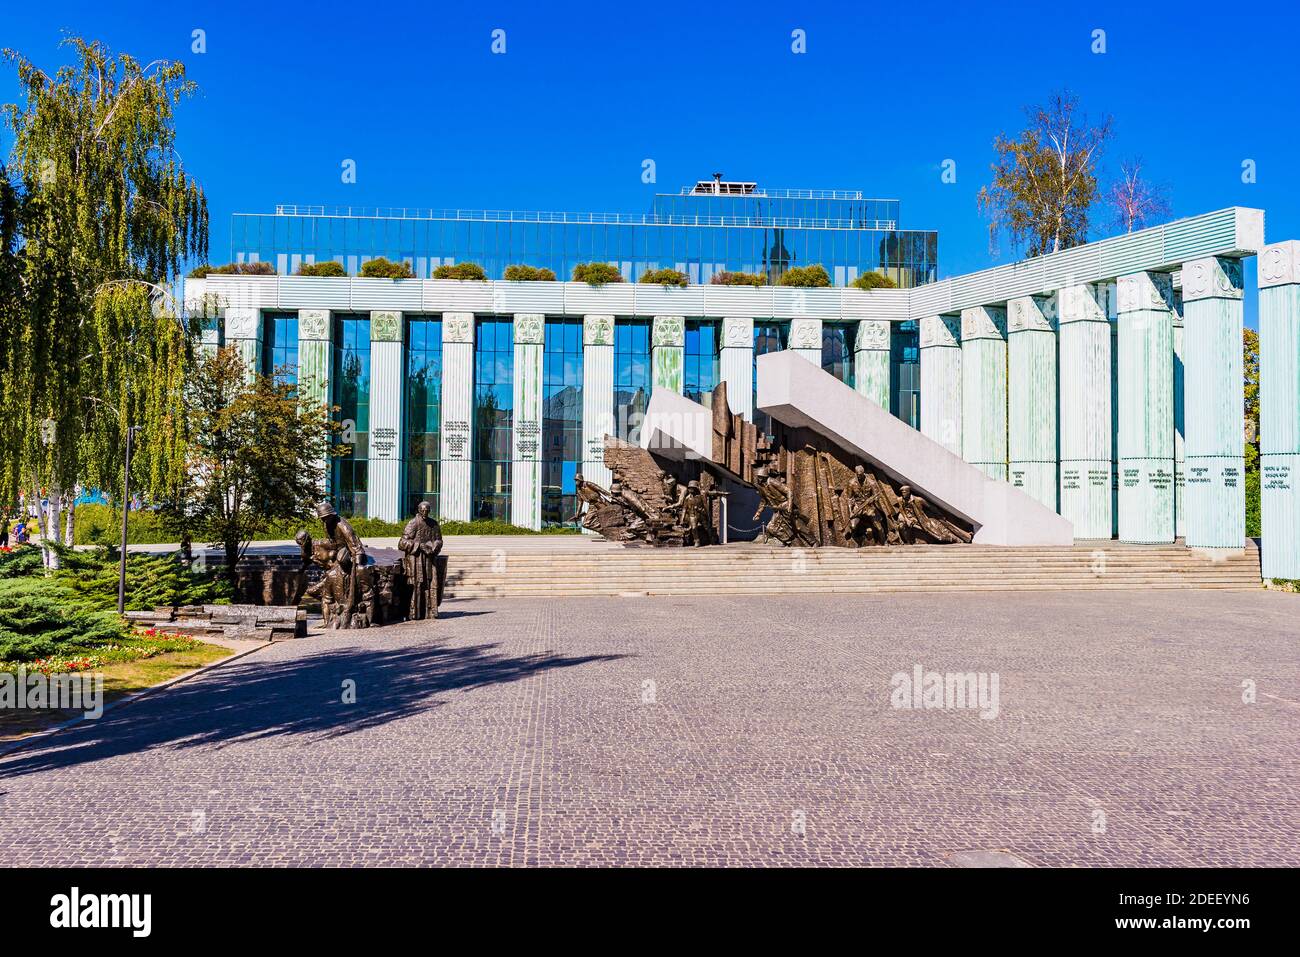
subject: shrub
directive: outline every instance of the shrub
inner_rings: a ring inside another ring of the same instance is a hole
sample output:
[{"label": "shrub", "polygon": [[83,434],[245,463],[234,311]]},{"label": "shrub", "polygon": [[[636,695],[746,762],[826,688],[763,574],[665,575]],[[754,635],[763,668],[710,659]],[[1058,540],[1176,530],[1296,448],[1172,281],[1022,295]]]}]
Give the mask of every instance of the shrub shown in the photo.
[{"label": "shrub", "polygon": [[685,287],[689,285],[689,277],[684,273],[675,269],[665,268],[666,269],[651,270],[643,273],[637,282],[645,284],[659,284],[665,286]]},{"label": "shrub", "polygon": [[732,286],[749,286],[760,287],[766,285],[767,281],[764,275],[756,273],[734,272],[717,272],[711,277],[710,284]]},{"label": "shrub", "polygon": [[867,290],[879,288],[897,288],[897,284],[889,277],[881,273],[873,271],[869,271],[859,275],[851,284],[855,288],[862,290]]},{"label": "shrub", "polygon": [[573,282],[585,282],[591,285],[598,286],[611,283],[624,283],[624,278],[616,267],[607,263],[597,262],[583,263],[575,265],[573,273]]},{"label": "shrub", "polygon": [[823,266],[817,264],[805,267],[793,267],[787,270],[780,278],[777,284],[781,286],[811,288],[831,287],[830,277]]},{"label": "shrub", "polygon": [[541,268],[524,265],[510,265],[504,271],[503,278],[507,281],[555,281],[556,277],[554,272],[546,268]]},{"label": "shrub", "polygon": [[366,278],[399,279],[407,279],[414,278],[414,273],[409,265],[404,262],[393,262],[381,256],[367,261],[361,266],[360,276]]},{"label": "shrub", "polygon": [[342,264],[332,260],[328,260],[315,263],[302,263],[297,270],[297,275],[307,277],[343,277],[348,275]]},{"label": "shrub", "polygon": [[486,281],[487,277],[483,268],[477,264],[468,262],[442,265],[435,268],[431,278],[438,279],[464,280],[471,281]]},{"label": "shrub", "polygon": [[1246,443],[1245,448],[1245,517],[1246,535],[1253,538],[1261,536],[1261,492],[1259,455],[1258,448],[1252,443]]},{"label": "shrub", "polygon": [[222,266],[214,267],[206,264],[195,268],[188,274],[188,278],[200,279],[212,275],[238,275],[265,276],[276,275],[276,270],[270,262],[249,262],[247,263],[230,263]]}]

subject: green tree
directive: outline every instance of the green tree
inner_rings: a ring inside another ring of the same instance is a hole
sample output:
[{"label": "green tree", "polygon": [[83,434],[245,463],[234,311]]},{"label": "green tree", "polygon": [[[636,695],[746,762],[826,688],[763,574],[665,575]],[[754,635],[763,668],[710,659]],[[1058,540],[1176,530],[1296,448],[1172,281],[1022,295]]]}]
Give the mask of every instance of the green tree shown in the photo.
[{"label": "green tree", "polygon": [[1027,108],[1028,126],[1013,138],[999,133],[993,145],[998,158],[992,166],[993,184],[980,188],[978,203],[989,218],[990,248],[995,251],[999,234],[1005,232],[1016,247],[1027,245],[1029,257],[1054,252],[1087,242],[1089,212],[1098,194],[1097,169],[1102,150],[1112,135],[1112,121],[1108,116],[1094,127],[1080,111],[1078,97],[1066,91],[1053,94],[1046,105]]},{"label": "green tree", "polygon": [[1253,329],[1243,329],[1243,354],[1244,386],[1243,390],[1245,490],[1246,494],[1246,534],[1255,538],[1261,534],[1260,522],[1261,506],[1259,424],[1260,407],[1259,402],[1259,334]]},{"label": "green tree", "polygon": [[159,506],[165,523],[184,540],[202,540],[224,549],[227,573],[233,585],[236,564],[252,539],[276,523],[311,519],[310,504],[323,498],[327,447],[333,429],[328,409],[302,400],[296,385],[258,374],[249,376],[237,348],[224,348],[200,363],[184,390],[183,413],[190,438],[185,465],[185,478]]},{"label": "green tree", "polygon": [[173,109],[195,89],[180,63],[157,61],[144,66],[128,55],[114,55],[101,44],[74,37],[65,42],[76,52],[74,63],[49,76],[18,53],[5,49],[3,58],[17,69],[21,101],[0,107],[13,141],[3,180],[5,255],[16,278],[0,319],[0,498],[13,498],[20,487],[38,498],[48,488],[55,528],[41,527],[43,538],[72,540],[72,513],[65,530],[59,526],[60,501],[79,484],[107,489],[120,488],[127,426],[143,426],[133,459],[133,484],[144,493],[158,493],[177,480],[182,464],[183,431],[174,417],[195,330],[184,321],[165,287],[180,275],[183,261],[207,258],[208,223],[205,195],[185,172],[174,146]]}]

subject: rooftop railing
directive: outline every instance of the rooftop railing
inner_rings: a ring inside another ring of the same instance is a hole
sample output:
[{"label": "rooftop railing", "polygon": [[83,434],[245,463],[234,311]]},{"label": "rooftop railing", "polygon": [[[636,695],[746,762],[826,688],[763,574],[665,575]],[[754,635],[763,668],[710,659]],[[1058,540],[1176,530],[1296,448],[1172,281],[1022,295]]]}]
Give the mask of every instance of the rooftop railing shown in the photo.
[{"label": "rooftop railing", "polygon": [[589,213],[501,210],[430,209],[401,207],[366,207],[278,204],[275,215],[351,218],[414,219],[457,221],[666,226],[717,226],[763,228],[844,229],[896,231],[897,220],[880,219],[876,220],[833,218],[718,216],[606,213]]},{"label": "rooftop railing", "polygon": [[[726,192],[711,193],[692,187],[682,187],[678,195],[737,195],[749,197],[805,199],[863,200],[865,195],[859,190],[809,189],[766,188],[756,187],[751,191],[743,193]],[[896,200],[875,199],[871,201],[892,202]]]}]

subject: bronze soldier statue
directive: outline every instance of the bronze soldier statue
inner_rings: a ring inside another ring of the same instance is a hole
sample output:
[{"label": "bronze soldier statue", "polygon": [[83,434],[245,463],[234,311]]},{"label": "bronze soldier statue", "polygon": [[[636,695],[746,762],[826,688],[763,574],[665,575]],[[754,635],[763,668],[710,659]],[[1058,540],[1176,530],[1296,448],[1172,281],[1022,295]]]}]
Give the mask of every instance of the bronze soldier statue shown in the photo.
[{"label": "bronze soldier statue", "polygon": [[712,489],[706,491],[702,490],[699,481],[691,480],[686,488],[681,507],[681,521],[684,528],[683,545],[701,546],[714,544],[714,531],[712,521],[712,499],[719,497],[722,493]]},{"label": "bronze soldier statue", "polygon": [[887,541],[884,510],[879,486],[873,476],[868,476],[864,467],[860,464],[854,468],[854,474],[845,492],[849,516],[848,537],[857,548],[863,546],[869,536],[872,545],[884,545]]},{"label": "bronze soldier statue", "polygon": [[439,523],[431,517],[429,502],[421,501],[417,507],[417,514],[405,526],[397,547],[403,554],[402,565],[411,589],[411,598],[407,617],[410,621],[438,618],[439,587],[437,555],[441,552],[444,542]]},{"label": "bronze soldier statue", "polygon": [[583,528],[594,531],[600,531],[596,524],[598,507],[610,501],[610,494],[594,482],[588,482],[580,472],[575,477],[575,490],[576,506],[574,514],[567,521],[578,521]]},{"label": "bronze soldier statue", "polygon": [[665,503],[663,510],[680,522],[683,517],[683,508],[688,492],[687,487],[682,486],[673,474],[666,472],[661,472]]},{"label": "bronze soldier statue", "polygon": [[766,466],[761,466],[753,472],[759,494],[760,501],[752,520],[759,520],[764,509],[771,509],[772,516],[763,529],[761,541],[765,543],[774,539],[785,547],[795,544],[801,537],[798,532],[795,507],[790,490],[781,479],[783,474],[780,470]]},{"label": "bronze soldier statue", "polygon": [[969,533],[940,517],[928,515],[926,499],[912,493],[911,485],[903,485],[900,489],[898,521],[900,539],[906,544],[914,544],[924,539],[940,544],[969,543],[973,537]]}]

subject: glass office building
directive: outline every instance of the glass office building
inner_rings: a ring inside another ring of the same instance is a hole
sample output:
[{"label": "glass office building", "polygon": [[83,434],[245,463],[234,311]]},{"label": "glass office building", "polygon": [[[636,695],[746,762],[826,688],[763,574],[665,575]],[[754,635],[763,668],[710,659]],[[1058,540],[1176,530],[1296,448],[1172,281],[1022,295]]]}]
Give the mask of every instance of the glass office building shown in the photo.
[{"label": "glass office building", "polygon": [[382,257],[410,264],[417,278],[427,278],[437,266],[471,261],[484,267],[489,278],[500,279],[508,265],[519,264],[551,269],[561,281],[569,279],[576,264],[597,261],[615,265],[630,282],[649,270],[672,268],[687,273],[692,283],[707,283],[720,271],[762,273],[772,283],[791,267],[823,264],[837,287],[848,284],[864,271],[880,271],[905,288],[937,279],[937,232],[899,228],[899,200],[865,198],[860,191],[764,189],[753,183],[724,181],[715,177],[672,194],[655,195],[648,214],[306,206],[282,205],[272,214],[235,213],[232,219],[232,262],[270,262],[281,275],[293,274],[302,264],[334,260],[355,276],[367,259]]}]

